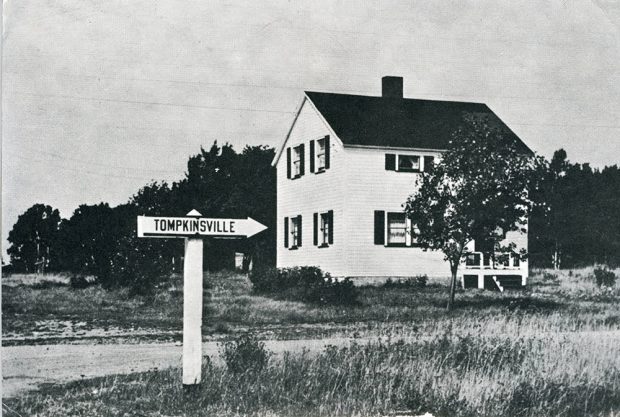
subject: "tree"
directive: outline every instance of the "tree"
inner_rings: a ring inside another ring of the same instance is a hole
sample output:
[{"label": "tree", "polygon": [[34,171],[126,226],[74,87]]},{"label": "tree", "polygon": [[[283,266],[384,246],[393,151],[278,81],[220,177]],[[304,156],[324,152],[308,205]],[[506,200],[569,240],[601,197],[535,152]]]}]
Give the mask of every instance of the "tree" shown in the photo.
[{"label": "tree", "polygon": [[55,244],[61,219],[58,210],[48,205],[35,204],[18,217],[17,221],[9,233],[8,240],[11,244],[7,251],[15,269],[27,272],[41,272],[58,267],[58,258]]},{"label": "tree", "polygon": [[447,309],[453,309],[458,267],[463,256],[467,254],[467,244],[477,239],[482,239],[505,253],[521,258],[526,256],[523,250],[517,251],[514,243],[499,247],[508,232],[520,230],[525,231],[527,217],[531,207],[528,191],[533,179],[537,160],[526,151],[519,149],[513,135],[495,121],[483,116],[465,115],[462,124],[453,134],[448,149],[434,168],[419,179],[417,191],[409,197],[405,205],[405,211],[411,220],[417,242],[425,249],[442,251],[450,265],[451,273],[450,291]]},{"label": "tree", "polygon": [[247,272],[251,263],[255,267],[260,266],[275,265],[276,233],[276,169],[270,165],[276,153],[273,148],[265,146],[246,146],[237,159],[235,173],[235,185],[229,198],[224,206],[224,210],[239,218],[251,217],[267,226],[267,230],[255,236],[237,241],[236,249],[244,253],[242,269]]},{"label": "tree", "polygon": [[63,221],[60,230],[60,237],[62,242],[63,264],[68,271],[83,275],[94,275],[99,279],[109,275],[110,261],[117,249],[119,237],[127,233],[130,223],[135,223],[135,218],[120,215],[118,208],[111,208],[106,202],[95,205],[80,205],[74,212],[69,220]]}]

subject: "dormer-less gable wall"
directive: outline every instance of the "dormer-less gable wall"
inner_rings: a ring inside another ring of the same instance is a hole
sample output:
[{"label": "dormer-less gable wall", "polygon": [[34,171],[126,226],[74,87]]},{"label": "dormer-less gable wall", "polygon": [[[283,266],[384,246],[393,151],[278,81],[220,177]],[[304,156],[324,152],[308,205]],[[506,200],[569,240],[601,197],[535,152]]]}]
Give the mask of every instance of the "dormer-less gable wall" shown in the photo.
[{"label": "dormer-less gable wall", "polygon": [[[345,185],[342,180],[345,170],[342,144],[307,98],[303,103],[276,165],[277,171],[277,261],[278,267],[299,266],[318,266],[335,275],[344,273],[341,260],[344,241],[344,231],[343,192]],[[330,219],[331,223],[330,237],[325,244],[320,228],[321,214]],[[293,235],[293,229],[301,223],[301,245],[293,241],[299,238],[298,234]],[[321,141],[327,145],[322,152],[320,145]]]}]

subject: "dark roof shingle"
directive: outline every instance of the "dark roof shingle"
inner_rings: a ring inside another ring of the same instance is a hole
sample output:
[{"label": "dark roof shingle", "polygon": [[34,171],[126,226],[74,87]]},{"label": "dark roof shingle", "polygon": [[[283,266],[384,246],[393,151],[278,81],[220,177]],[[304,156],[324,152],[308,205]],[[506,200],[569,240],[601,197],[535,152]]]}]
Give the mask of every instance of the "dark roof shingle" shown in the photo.
[{"label": "dark roof shingle", "polygon": [[506,130],[506,138],[516,141],[518,150],[528,153],[533,153],[485,104],[479,103],[365,96],[315,92],[305,93],[345,145],[358,145],[388,147],[402,147],[439,150],[447,149],[452,132],[461,124],[463,113],[471,113],[488,115],[490,121],[494,121]]}]

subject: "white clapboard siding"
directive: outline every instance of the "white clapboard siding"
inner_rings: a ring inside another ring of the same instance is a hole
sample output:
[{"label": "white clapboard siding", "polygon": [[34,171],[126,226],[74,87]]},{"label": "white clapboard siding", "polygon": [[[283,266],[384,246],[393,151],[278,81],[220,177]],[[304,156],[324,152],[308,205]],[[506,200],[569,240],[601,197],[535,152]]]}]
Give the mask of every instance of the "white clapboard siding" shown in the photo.
[{"label": "white clapboard siding", "polygon": [[[343,223],[345,216],[343,211],[344,191],[345,185],[343,181],[345,166],[343,160],[343,147],[309,101],[305,100],[291,131],[283,152],[276,165],[277,171],[277,267],[308,266],[318,266],[336,276],[346,275],[346,265],[343,261],[345,234]],[[334,244],[322,249],[313,245],[313,213],[326,212],[333,209],[333,222]],[[310,140],[316,140],[330,134],[330,168],[319,174],[310,172]],[[296,179],[287,179],[287,165],[286,148],[296,146],[301,143],[305,143],[305,175]],[[293,217],[302,214],[302,246],[294,251],[284,247],[284,217]]]},{"label": "white clapboard siding", "polygon": [[450,275],[450,270],[441,253],[428,251],[412,247],[388,247],[374,244],[374,210],[383,210],[390,212],[403,211],[407,197],[415,191],[415,179],[419,177],[418,173],[388,171],[385,168],[385,153],[420,155],[432,155],[438,157],[438,153],[426,151],[400,151],[346,147],[346,208],[347,214],[346,219],[347,235],[344,261],[347,265],[347,276],[412,276],[420,274],[436,277]]}]

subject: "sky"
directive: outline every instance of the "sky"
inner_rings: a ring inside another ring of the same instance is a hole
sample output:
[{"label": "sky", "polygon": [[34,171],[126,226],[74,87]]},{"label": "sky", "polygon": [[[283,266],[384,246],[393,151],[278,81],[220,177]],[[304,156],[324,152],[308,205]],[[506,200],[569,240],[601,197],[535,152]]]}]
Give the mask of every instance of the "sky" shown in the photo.
[{"label": "sky", "polygon": [[620,163],[620,2],[616,0],[576,1],[288,1],[183,1],[5,0],[3,18],[2,81],[2,254],[6,250],[8,233],[20,214],[36,202],[53,206],[67,219],[80,204],[121,204],[150,180],[175,181],[183,177],[188,157],[216,141],[232,143],[238,151],[247,144],[277,146],[286,135],[305,90],[380,95],[380,78],[385,75],[403,76],[405,97],[484,102],[536,152],[549,158],[557,148],[565,148],[570,160],[598,167]]}]

